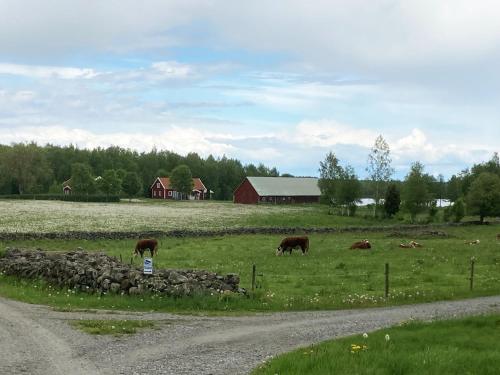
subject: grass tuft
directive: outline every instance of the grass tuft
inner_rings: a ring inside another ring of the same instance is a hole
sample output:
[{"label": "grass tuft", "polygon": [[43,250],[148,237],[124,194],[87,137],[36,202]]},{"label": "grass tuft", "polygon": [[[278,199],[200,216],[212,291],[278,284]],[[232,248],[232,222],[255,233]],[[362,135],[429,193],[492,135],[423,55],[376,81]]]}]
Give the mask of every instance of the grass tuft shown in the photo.
[{"label": "grass tuft", "polygon": [[148,320],[76,320],[70,322],[73,326],[87,333],[95,335],[114,335],[135,334],[138,329],[155,328],[155,322]]}]

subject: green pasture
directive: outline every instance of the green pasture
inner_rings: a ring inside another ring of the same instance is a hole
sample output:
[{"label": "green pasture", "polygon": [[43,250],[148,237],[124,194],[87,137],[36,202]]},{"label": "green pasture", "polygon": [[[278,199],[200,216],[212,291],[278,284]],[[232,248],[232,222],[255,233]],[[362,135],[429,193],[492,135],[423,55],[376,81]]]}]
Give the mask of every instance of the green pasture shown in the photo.
[{"label": "green pasture", "polygon": [[[98,308],[190,312],[241,313],[256,311],[283,311],[352,308],[404,304],[498,294],[500,290],[500,242],[495,238],[500,229],[499,225],[472,226],[439,228],[443,235],[426,234],[429,230],[394,233],[390,230],[375,233],[363,232],[332,234],[310,234],[310,253],[303,257],[297,249],[290,255],[276,257],[275,250],[283,236],[276,235],[253,235],[198,238],[161,238],[158,256],[154,260],[156,268],[205,269],[222,274],[237,273],[241,278],[240,286],[248,290],[248,296],[221,295],[176,299],[153,295],[140,297],[112,295],[100,296],[56,289],[38,281],[18,280],[4,275],[0,277],[0,294],[8,297],[65,308]],[[104,251],[129,263],[135,240],[74,241],[41,240],[37,241],[0,241],[0,249],[11,247],[66,251],[81,247],[89,251]],[[350,243],[368,237],[373,245],[373,250],[349,250]],[[387,300],[384,295],[384,263],[389,263],[390,294]],[[400,249],[398,243],[411,240],[419,241],[425,247],[414,249]],[[471,257],[475,258],[474,291],[469,291],[470,261]],[[257,268],[256,287],[252,292],[252,264]],[[464,240],[480,240],[479,245],[465,245]],[[135,265],[140,266],[140,259],[134,259]]]},{"label": "green pasture", "polygon": [[254,370],[253,375],[285,375],[364,374],[382,375],[405,374],[409,375],[432,374],[452,375],[459,374],[495,375],[499,373],[500,353],[498,349],[498,338],[500,334],[500,315],[490,315],[457,320],[441,321],[431,323],[409,322],[400,326],[369,333],[367,338],[359,335],[344,338],[297,350],[280,356],[266,363]]}]

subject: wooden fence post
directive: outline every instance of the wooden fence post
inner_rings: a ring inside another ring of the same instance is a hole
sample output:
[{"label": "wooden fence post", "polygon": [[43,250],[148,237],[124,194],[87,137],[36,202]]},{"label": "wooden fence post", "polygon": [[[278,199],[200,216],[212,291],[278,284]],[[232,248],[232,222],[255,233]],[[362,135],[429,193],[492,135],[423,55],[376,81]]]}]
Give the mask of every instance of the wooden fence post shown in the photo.
[{"label": "wooden fence post", "polygon": [[256,282],[256,266],[257,265],[253,264],[252,271],[252,291],[254,291]]},{"label": "wooden fence post", "polygon": [[385,263],[385,298],[388,298],[389,294],[389,263]]},{"label": "wooden fence post", "polygon": [[475,259],[473,256],[470,261],[471,262],[470,271],[470,291],[474,290],[473,289],[474,270]]}]

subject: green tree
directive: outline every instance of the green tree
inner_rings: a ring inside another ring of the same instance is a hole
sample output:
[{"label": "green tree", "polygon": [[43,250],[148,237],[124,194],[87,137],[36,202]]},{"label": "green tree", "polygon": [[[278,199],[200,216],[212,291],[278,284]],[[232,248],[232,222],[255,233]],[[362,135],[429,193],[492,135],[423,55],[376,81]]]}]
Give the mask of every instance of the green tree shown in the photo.
[{"label": "green tree", "polygon": [[417,214],[425,210],[430,200],[426,176],[423,172],[424,166],[419,162],[412,163],[411,169],[405,179],[402,192],[403,205],[405,209],[410,215],[412,222],[415,221]]},{"label": "green tree", "polygon": [[338,182],[338,187],[335,194],[336,200],[341,206],[341,214],[344,215],[353,216],[355,213],[357,207],[356,204],[360,197],[361,185],[355,173],[353,168],[349,165],[342,169],[342,173],[340,174],[340,178]]},{"label": "green tree", "polygon": [[121,191],[122,185],[122,181],[119,177],[117,172],[114,170],[104,170],[102,177],[98,182],[99,188],[104,194],[109,195],[119,195]]},{"label": "green tree", "polygon": [[13,145],[2,152],[0,162],[0,177],[8,184],[10,180],[16,186],[18,194],[31,193],[46,192],[53,181],[53,175],[42,149],[33,143],[26,144],[20,143]]},{"label": "green tree", "polygon": [[183,196],[188,197],[192,192],[193,187],[193,183],[191,171],[188,166],[183,164],[176,167],[171,173],[170,182],[173,189],[181,193]]},{"label": "green tree", "polygon": [[466,208],[465,202],[463,198],[458,198],[451,207],[451,211],[453,218],[454,222],[460,222],[463,218],[465,216]]},{"label": "green tree", "polygon": [[133,197],[137,195],[142,189],[142,184],[140,179],[137,173],[135,172],[128,172],[122,182],[122,189],[129,198],[130,201],[132,197]]},{"label": "green tree", "polygon": [[384,208],[385,214],[389,217],[394,216],[399,210],[401,201],[400,192],[396,185],[397,184],[390,184],[386,191],[384,203]]},{"label": "green tree", "polygon": [[91,194],[95,192],[96,185],[89,165],[81,163],[73,163],[71,169],[71,186],[73,193],[80,194]]},{"label": "green tree", "polygon": [[390,157],[390,150],[389,146],[382,136],[380,134],[375,141],[375,143],[368,157],[368,165],[366,169],[370,178],[375,183],[375,193],[374,197],[375,203],[373,215],[376,216],[384,187],[389,182],[390,178],[394,172],[394,170],[391,166],[392,159]]},{"label": "green tree", "polygon": [[343,174],[343,170],[339,163],[339,159],[338,159],[333,152],[329,152],[326,156],[324,161],[320,161],[320,166],[319,170],[320,176],[318,183],[319,188],[324,199],[329,203],[332,208],[341,203],[337,201],[337,193],[339,182]]},{"label": "green tree", "polygon": [[486,216],[500,216],[500,177],[495,174],[487,172],[483,172],[473,181],[467,195],[467,208],[469,214],[475,214],[479,215],[481,224]]}]

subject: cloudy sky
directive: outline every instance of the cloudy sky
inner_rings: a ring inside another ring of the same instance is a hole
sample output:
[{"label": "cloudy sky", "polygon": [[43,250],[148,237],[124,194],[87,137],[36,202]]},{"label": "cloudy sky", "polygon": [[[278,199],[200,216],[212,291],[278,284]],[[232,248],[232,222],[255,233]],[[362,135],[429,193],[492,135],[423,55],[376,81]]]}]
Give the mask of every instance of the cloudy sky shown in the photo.
[{"label": "cloudy sky", "polygon": [[429,0],[227,1],[33,0],[0,0],[0,143],[32,141],[62,145],[73,144],[83,148],[114,145],[146,151],[154,147],[184,154],[191,151],[206,155],[237,157],[245,163],[262,163],[296,175],[315,175],[327,152],[334,151],[342,162],[354,166],[359,176],[364,178],[367,155],[379,133],[389,142],[397,177],[404,177],[413,161],[421,161],[429,173],[449,176],[476,162],[488,160],[500,147],[500,4],[496,1]]}]

